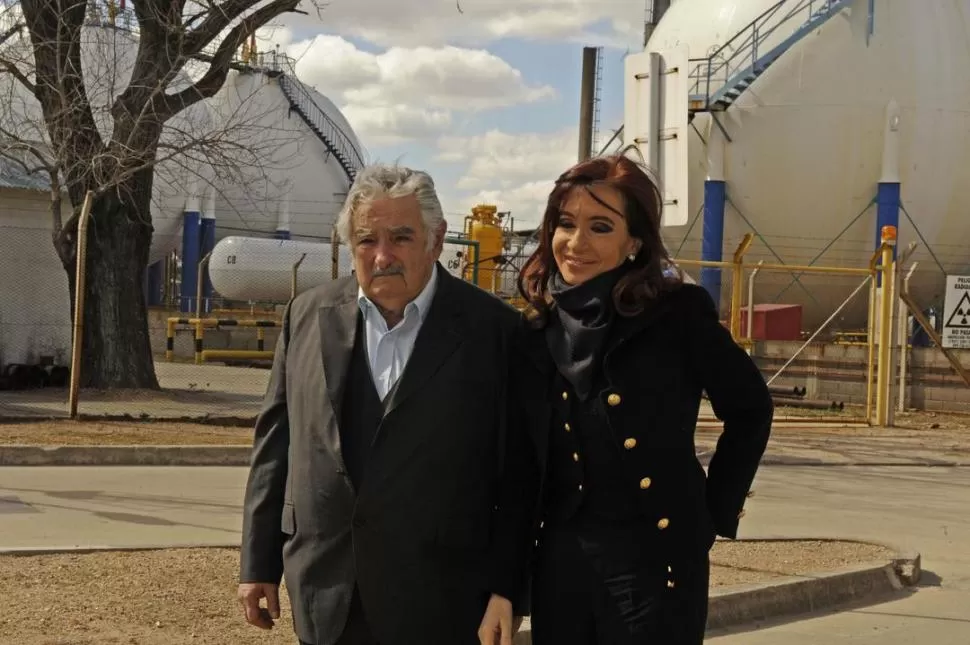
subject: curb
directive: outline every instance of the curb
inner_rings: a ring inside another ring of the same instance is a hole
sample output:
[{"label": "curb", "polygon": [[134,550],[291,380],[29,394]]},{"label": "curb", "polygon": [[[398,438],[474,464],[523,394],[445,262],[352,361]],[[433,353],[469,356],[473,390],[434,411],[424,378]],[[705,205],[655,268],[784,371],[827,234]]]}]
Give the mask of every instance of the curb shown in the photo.
[{"label": "curb", "polygon": [[0,445],[0,466],[249,466],[252,452],[252,446],[214,446],[210,445],[162,446],[141,445],[131,446],[46,446],[20,445]]},{"label": "curb", "polygon": [[[96,445],[80,446],[0,445],[0,466],[250,466],[252,445]],[[862,461],[834,462],[796,457],[766,456],[761,461],[761,466],[789,466],[834,468],[857,467],[922,467],[963,468],[970,467],[970,463],[959,461],[930,460],[866,462]],[[697,454],[699,461],[706,466],[711,455],[707,452]]]}]

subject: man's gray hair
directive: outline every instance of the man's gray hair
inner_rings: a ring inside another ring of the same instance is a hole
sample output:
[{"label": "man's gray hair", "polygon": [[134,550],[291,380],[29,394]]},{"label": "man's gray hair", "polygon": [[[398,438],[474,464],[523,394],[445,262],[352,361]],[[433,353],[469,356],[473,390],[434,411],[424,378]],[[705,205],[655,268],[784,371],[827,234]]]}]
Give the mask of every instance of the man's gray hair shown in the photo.
[{"label": "man's gray hair", "polygon": [[445,217],[431,177],[427,173],[396,165],[373,164],[360,170],[353,183],[337,220],[337,232],[342,242],[350,244],[352,240],[354,215],[362,208],[379,199],[404,197],[413,194],[418,202],[428,238],[428,249],[434,248],[435,234],[445,223]]}]

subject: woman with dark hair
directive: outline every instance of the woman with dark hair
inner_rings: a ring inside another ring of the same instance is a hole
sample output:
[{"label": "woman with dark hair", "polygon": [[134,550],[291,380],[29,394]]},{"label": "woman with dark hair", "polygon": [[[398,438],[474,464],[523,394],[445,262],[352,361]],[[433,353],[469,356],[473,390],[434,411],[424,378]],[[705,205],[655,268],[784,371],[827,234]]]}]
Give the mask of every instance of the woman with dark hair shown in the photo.
[{"label": "woman with dark hair", "polygon": [[[540,229],[539,246],[519,275],[519,290],[528,301],[529,350],[548,382],[548,404],[535,437],[542,472],[532,590],[532,639],[536,645],[692,645],[703,643],[708,604],[709,550],[718,535],[733,539],[770,432],[774,408],[765,381],[752,361],[719,322],[714,302],[704,289],[685,283],[671,267],[660,233],[662,196],[642,168],[622,154],[580,163],[560,176],[550,196]],[[703,390],[725,426],[706,475],[695,454],[694,434]]]}]

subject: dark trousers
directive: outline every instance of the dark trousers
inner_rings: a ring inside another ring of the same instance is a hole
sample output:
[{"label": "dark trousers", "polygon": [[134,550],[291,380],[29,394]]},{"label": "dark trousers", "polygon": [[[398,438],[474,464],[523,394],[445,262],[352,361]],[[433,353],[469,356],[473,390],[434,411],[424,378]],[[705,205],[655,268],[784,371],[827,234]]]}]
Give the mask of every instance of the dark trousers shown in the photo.
[{"label": "dark trousers", "polygon": [[[379,645],[372,634],[365,616],[359,594],[356,589],[353,594],[346,624],[343,632],[337,641],[337,645]],[[313,644],[300,641],[300,645],[313,645]]]},{"label": "dark trousers", "polygon": [[534,645],[699,645],[703,643],[707,617],[709,576],[709,557],[705,552],[688,561],[658,561],[654,555],[637,548],[635,540],[594,531],[568,529],[551,531],[543,535],[537,555],[532,607],[532,641]]}]

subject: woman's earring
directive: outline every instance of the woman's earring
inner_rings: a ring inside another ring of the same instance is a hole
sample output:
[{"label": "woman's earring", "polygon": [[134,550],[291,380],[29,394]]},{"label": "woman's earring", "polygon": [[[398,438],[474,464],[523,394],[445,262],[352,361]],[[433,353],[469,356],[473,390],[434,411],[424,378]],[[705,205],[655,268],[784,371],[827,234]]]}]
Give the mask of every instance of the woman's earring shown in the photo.
[{"label": "woman's earring", "polygon": [[627,258],[630,262],[633,262],[636,258],[636,254],[634,253],[632,253],[628,255]]}]

